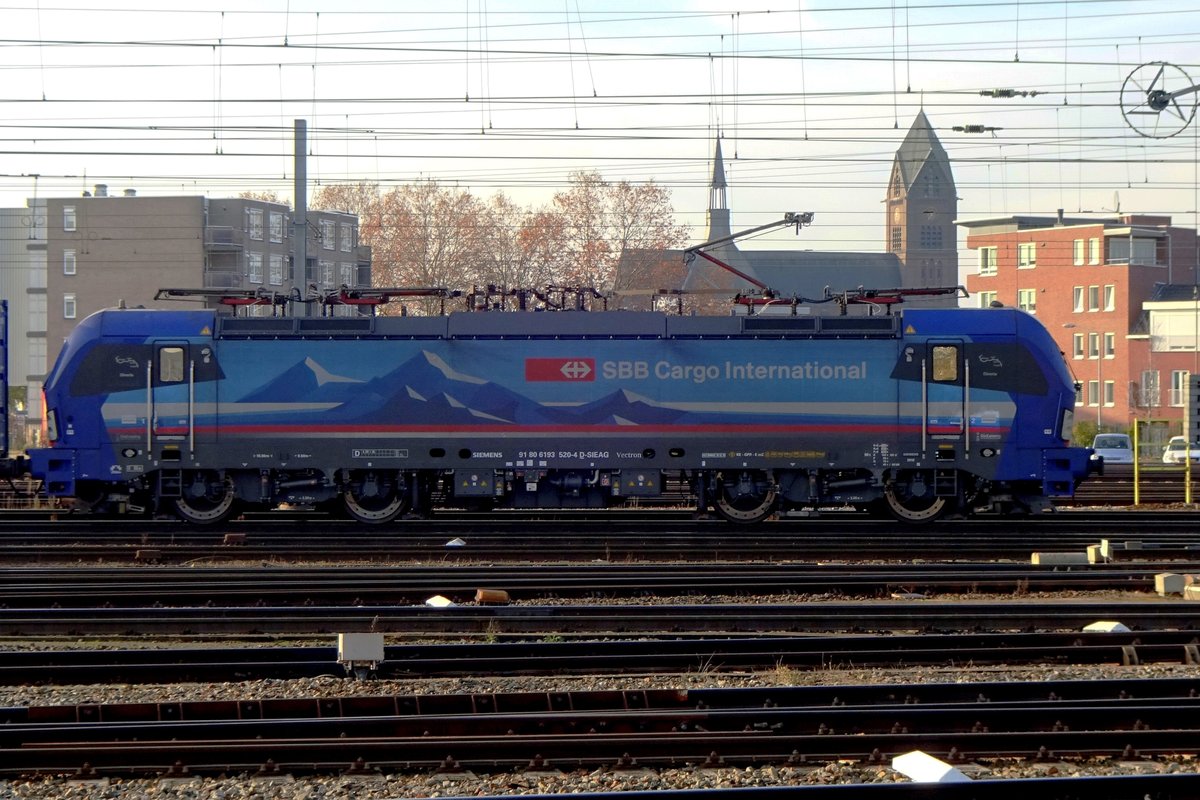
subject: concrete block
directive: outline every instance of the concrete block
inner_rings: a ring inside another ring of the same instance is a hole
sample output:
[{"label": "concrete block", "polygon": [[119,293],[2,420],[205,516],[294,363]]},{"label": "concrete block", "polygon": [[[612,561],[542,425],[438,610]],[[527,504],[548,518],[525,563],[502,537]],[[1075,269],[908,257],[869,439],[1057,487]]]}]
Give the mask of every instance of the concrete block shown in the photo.
[{"label": "concrete block", "polygon": [[429,598],[425,601],[425,605],[438,608],[455,607],[456,605],[452,600],[440,595],[436,595]]},{"label": "concrete block", "polygon": [[1088,564],[1104,563],[1106,560],[1101,552],[1101,546],[1097,544],[1087,546]]},{"label": "concrete block", "polygon": [[971,779],[958,769],[949,764],[918,750],[903,754],[894,758],[892,762],[892,768],[918,783],[946,783],[969,782]]},{"label": "concrete block", "polygon": [[1183,599],[1186,601],[1193,601],[1200,600],[1200,584],[1186,585],[1183,591]]},{"label": "concrete block", "polygon": [[1130,632],[1129,628],[1121,623],[1116,621],[1096,621],[1084,627],[1083,630],[1087,632],[1118,633],[1116,632]]},{"label": "concrete block", "polygon": [[1086,565],[1090,563],[1088,554],[1085,552],[1034,552],[1031,557],[1031,563],[1035,565]]},{"label": "concrete block", "polygon": [[368,633],[340,633],[338,637],[338,659],[339,663],[356,662],[366,662],[379,663],[384,661],[384,634]]},{"label": "concrete block", "polygon": [[1169,594],[1182,594],[1186,585],[1185,576],[1173,573],[1160,573],[1155,576],[1155,591],[1161,596],[1165,596]]},{"label": "concrete block", "polygon": [[1101,555],[1104,560],[1109,560],[1113,559],[1117,550],[1123,549],[1122,545],[1107,539],[1102,539],[1100,545],[1100,551]]}]

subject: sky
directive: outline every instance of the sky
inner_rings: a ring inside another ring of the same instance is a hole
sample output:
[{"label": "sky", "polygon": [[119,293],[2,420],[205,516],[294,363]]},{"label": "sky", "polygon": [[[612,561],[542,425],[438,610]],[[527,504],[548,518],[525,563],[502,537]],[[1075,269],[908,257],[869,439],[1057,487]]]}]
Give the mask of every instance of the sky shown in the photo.
[{"label": "sky", "polygon": [[[1194,228],[1200,203],[1200,124],[1192,118],[1200,75],[1200,5],[1191,0],[748,0],[596,0],[316,1],[243,0],[234,8],[205,0],[0,0],[0,207],[23,207],[31,197],[76,196],[102,183],[114,194],[231,196],[244,191],[271,191],[292,198],[294,120],[307,120],[309,192],[324,184],[359,180],[390,187],[429,178],[485,197],[499,190],[526,206],[547,205],[575,171],[596,171],[609,180],[654,181],[670,189],[678,220],[703,240],[714,138],[722,134],[734,231],[768,223],[791,211],[813,211],[816,222],[798,236],[788,229],[756,240],[754,247],[883,251],[883,197],[893,156],[918,110],[924,110],[952,161],[962,219],[1015,214],[1157,213]],[[1145,113],[1148,90],[1182,91],[1162,113]]]}]

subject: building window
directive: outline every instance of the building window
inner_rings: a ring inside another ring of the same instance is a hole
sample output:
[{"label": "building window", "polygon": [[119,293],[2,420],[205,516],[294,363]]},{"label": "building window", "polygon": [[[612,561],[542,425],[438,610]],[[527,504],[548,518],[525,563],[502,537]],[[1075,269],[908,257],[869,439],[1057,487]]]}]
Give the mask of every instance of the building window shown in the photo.
[{"label": "building window", "polygon": [[993,276],[997,274],[997,247],[981,247],[978,252],[979,254],[979,275],[984,276]]},{"label": "building window", "polygon": [[1104,335],[1104,357],[1107,359],[1111,359],[1115,357],[1115,334],[1112,332],[1106,332]]},{"label": "building window", "polygon": [[1185,370],[1173,370],[1171,374],[1170,406],[1177,407],[1182,407],[1186,405],[1188,397],[1188,383],[1189,371]]},{"label": "building window", "polygon": [[340,250],[343,252],[351,252],[353,247],[353,227],[351,223],[343,221],[340,225]]},{"label": "building window", "polygon": [[1095,359],[1099,358],[1100,352],[1100,333],[1088,333],[1088,357],[1091,359]]},{"label": "building window", "polygon": [[348,287],[354,287],[354,277],[355,269],[353,264],[349,263],[341,263],[339,266],[341,285]]},{"label": "building window", "polygon": [[922,225],[920,229],[919,239],[921,248],[926,249],[941,249],[943,246],[943,234],[941,226],[935,225]]},{"label": "building window", "polygon": [[1017,304],[1020,309],[1032,314],[1036,313],[1036,299],[1037,289],[1018,289],[1017,296]]},{"label": "building window", "polygon": [[1075,239],[1073,242],[1073,261],[1075,265],[1084,265],[1085,257],[1086,240],[1082,239]]},{"label": "building window", "polygon": [[[26,296],[28,301],[27,312],[27,318],[28,330],[32,332],[45,332],[47,328],[48,307],[46,294],[31,294]],[[39,374],[45,371],[44,367],[33,374]],[[28,339],[29,344],[39,339]]]},{"label": "building window", "polygon": [[63,275],[75,275],[77,270],[76,249],[65,249],[63,253]]},{"label": "building window", "polygon": [[1100,309],[1100,286],[1088,286],[1088,312],[1094,312]]},{"label": "building window", "polygon": [[271,285],[277,286],[282,285],[284,279],[283,260],[283,255],[274,253],[269,255],[269,281]]},{"label": "building window", "polygon": [[1115,382],[1111,380],[1105,380],[1103,387],[1103,404],[1107,407],[1111,407],[1115,405]]},{"label": "building window", "polygon": [[1101,257],[1101,238],[1091,238],[1089,241],[1089,264],[1095,265],[1100,263]]},{"label": "building window", "polygon": [[1094,407],[1099,405],[1099,394],[1100,382],[1097,380],[1088,380],[1088,405]]},{"label": "building window", "polygon": [[27,342],[28,362],[28,374],[33,375],[43,375],[46,373],[47,351],[48,351],[46,338],[32,338]]},{"label": "building window", "polygon": [[270,241],[273,243],[282,243],[284,236],[284,216],[282,212],[273,212],[269,213],[269,229]]},{"label": "building window", "polygon": [[1018,268],[1032,268],[1036,266],[1036,253],[1037,243],[1029,242],[1031,243],[1019,243],[1017,246],[1017,254]]},{"label": "building window", "polygon": [[1143,238],[1113,237],[1108,240],[1109,255],[1108,263],[1126,263],[1140,265],[1156,265],[1156,239]]},{"label": "building window", "polygon": [[320,232],[323,250],[334,250],[336,245],[335,240],[336,227],[334,221],[330,219],[320,219]]},{"label": "building window", "polygon": [[76,206],[63,206],[63,230],[66,232],[72,232],[77,230]]},{"label": "building window", "polygon": [[1155,370],[1146,370],[1141,373],[1140,398],[1140,405],[1144,407],[1157,407],[1160,403],[1159,371]]},{"label": "building window", "polygon": [[1080,406],[1084,405],[1084,401],[1082,384],[1076,383],[1075,386],[1075,405]]},{"label": "building window", "polygon": [[247,225],[248,235],[251,240],[259,241],[263,241],[263,209],[251,208],[247,210]]},{"label": "building window", "polygon": [[77,306],[76,295],[73,293],[68,293],[63,295],[63,315],[64,319],[75,319],[77,315]]},{"label": "building window", "polygon": [[1103,307],[1103,311],[1111,311],[1115,310],[1115,285],[1105,285],[1103,289],[1103,298],[1104,302]]},{"label": "building window", "polygon": [[923,192],[925,197],[938,197],[941,193],[941,187],[940,176],[935,173],[930,172],[925,179],[923,187]]},{"label": "building window", "polygon": [[1076,359],[1083,359],[1085,354],[1084,334],[1080,333],[1073,334],[1073,357]]},{"label": "building window", "polygon": [[894,171],[892,182],[892,197],[899,197],[902,195],[903,187],[899,168]]},{"label": "building window", "polygon": [[891,244],[890,246],[892,252],[899,252],[902,248],[903,238],[902,231],[904,229],[900,226],[892,226],[890,233]]},{"label": "building window", "polygon": [[334,269],[334,262],[322,259],[319,263],[319,273],[321,277],[321,282],[324,287],[333,287],[335,276]]},{"label": "building window", "polygon": [[978,303],[980,308],[989,308],[997,299],[997,292],[993,291],[977,292]]},{"label": "building window", "polygon": [[1073,308],[1074,312],[1081,312],[1085,311],[1084,296],[1085,298],[1085,289],[1081,286],[1075,286],[1073,289]]},{"label": "building window", "polygon": [[261,284],[263,281],[263,257],[262,253],[254,252],[247,252],[248,279],[250,283]]}]

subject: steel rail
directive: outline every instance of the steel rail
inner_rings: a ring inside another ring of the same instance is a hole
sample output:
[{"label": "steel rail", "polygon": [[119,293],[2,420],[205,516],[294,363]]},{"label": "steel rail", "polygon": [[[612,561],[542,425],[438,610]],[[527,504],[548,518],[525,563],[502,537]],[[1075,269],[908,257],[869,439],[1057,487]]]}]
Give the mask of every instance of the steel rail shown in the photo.
[{"label": "steel rail", "polygon": [[1046,630],[1078,630],[1097,620],[1119,620],[1133,630],[1200,629],[1200,605],[1183,602],[1014,602],[861,601],[766,605],[588,605],[480,607],[322,606],[286,606],[242,608],[180,608],[0,609],[0,636],[32,635],[305,634],[364,631],[399,634],[484,635],[594,635],[598,634],[816,632]]},{"label": "steel rail", "polygon": [[1196,546],[1198,516],[1190,514],[1130,515],[1110,514],[1083,520],[1066,513],[1054,517],[1004,521],[945,522],[915,531],[877,522],[816,520],[804,523],[787,522],[734,530],[704,521],[644,522],[544,521],[515,524],[509,519],[473,522],[430,520],[384,529],[355,526],[329,521],[244,521],[207,531],[172,523],[140,524],[55,523],[53,530],[20,523],[0,524],[0,561],[11,564],[93,561],[106,563],[223,561],[276,559],[328,561],[335,554],[339,560],[462,562],[595,560],[620,561],[684,560],[689,561],[853,559],[908,559],[1028,558],[1031,551],[1081,550],[1104,539],[1141,539],[1176,548]]},{"label": "steel rail", "polygon": [[915,749],[951,761],[981,758],[1067,758],[1118,757],[1136,759],[1154,755],[1200,754],[1200,731],[1188,725],[1186,714],[1179,713],[1170,729],[1029,730],[983,731],[959,715],[952,724],[953,730],[903,731],[903,725],[888,733],[822,731],[799,733],[774,731],[770,725],[732,732],[703,730],[702,725],[668,733],[604,732],[584,727],[565,734],[500,735],[468,735],[458,729],[444,736],[428,729],[415,736],[394,735],[390,729],[358,737],[325,727],[309,738],[295,721],[276,738],[165,740],[46,741],[25,746],[12,737],[0,749],[0,774],[77,772],[84,768],[127,774],[158,773],[178,764],[195,773],[245,771],[267,768],[291,771],[341,771],[356,763],[406,770],[427,770],[445,766],[482,771],[526,768],[532,764],[556,768],[716,766],[762,764],[816,764],[843,759],[879,763]]},{"label": "steel rail", "polygon": [[843,707],[906,708],[989,707],[1017,708],[1031,705],[1049,707],[1164,704],[1195,701],[1200,695],[1200,678],[1132,678],[1124,679],[907,684],[781,686],[728,689],[724,688],[427,694],[190,701],[0,707],[0,724],[37,724],[165,722],[366,717],[525,714],[576,711],[598,712],[719,710],[726,709],[823,709]]},{"label": "steel rail", "polygon": [[[955,783],[890,783],[781,786],[730,789],[714,788],[661,791],[628,791],[601,793],[571,793],[572,800],[747,800],[1011,800],[1016,797],[1025,800],[1145,800],[1190,800],[1200,795],[1200,774],[1175,774],[1171,775],[1128,775],[1120,776],[983,780]],[[517,795],[523,800],[562,800],[562,795]],[[446,798],[446,800],[466,800],[466,798]]]},{"label": "steel rail", "polygon": [[[167,597],[173,605],[243,606],[263,602],[271,605],[420,603],[437,593],[460,603],[470,601],[481,586],[505,590],[512,599],[661,596],[707,594],[757,595],[791,593],[877,597],[896,592],[995,594],[1023,595],[1032,592],[1089,591],[1152,591],[1163,564],[1141,567],[1113,564],[1098,564],[1070,569],[995,564],[843,565],[768,565],[719,563],[711,565],[602,565],[406,567],[269,567],[148,570],[144,568],[0,569],[0,604],[9,609],[43,607],[50,602],[58,608],[158,605]],[[1200,561],[1171,563],[1171,571],[1200,572]],[[1200,556],[1200,551],[1171,551],[1171,555]]]},{"label": "steel rail", "polygon": [[[426,677],[489,674],[538,674],[681,673],[704,668],[713,672],[778,669],[825,669],[841,665],[909,667],[919,665],[984,664],[1099,664],[1200,663],[1199,637],[1190,631],[1129,633],[1036,633],[913,635],[866,635],[817,637],[727,638],[391,645],[386,648],[386,660],[373,671],[381,678]],[[247,646],[124,650],[0,651],[0,684],[145,683],[279,679],[347,674],[333,647],[252,647]]]}]

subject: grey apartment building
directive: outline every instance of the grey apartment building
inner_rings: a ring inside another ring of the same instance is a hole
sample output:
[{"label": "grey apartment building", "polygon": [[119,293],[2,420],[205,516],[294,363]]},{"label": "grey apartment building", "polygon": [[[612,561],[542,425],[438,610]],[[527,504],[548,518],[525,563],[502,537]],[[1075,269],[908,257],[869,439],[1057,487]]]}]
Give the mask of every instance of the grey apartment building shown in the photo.
[{"label": "grey apartment building", "polygon": [[[72,326],[93,312],[114,306],[188,308],[178,301],[154,301],[159,288],[209,289],[217,292],[258,289],[288,296],[307,296],[311,287],[320,290],[371,285],[371,249],[358,243],[358,217],[348,213],[308,210],[306,264],[298,264],[299,236],[290,207],[283,204],[246,198],[212,199],[200,196],[138,196],[131,190],[111,195],[103,185],[82,196],[31,201],[27,209],[0,209],[0,288],[10,305],[10,341],[24,341],[23,352],[9,352],[10,386],[26,385],[30,418],[40,418],[40,386]],[[320,313],[319,308],[297,304],[288,313]],[[270,306],[254,306],[237,313],[272,314]],[[352,306],[334,308],[337,314],[357,314]],[[215,297],[201,302],[209,306],[220,305]]]}]

